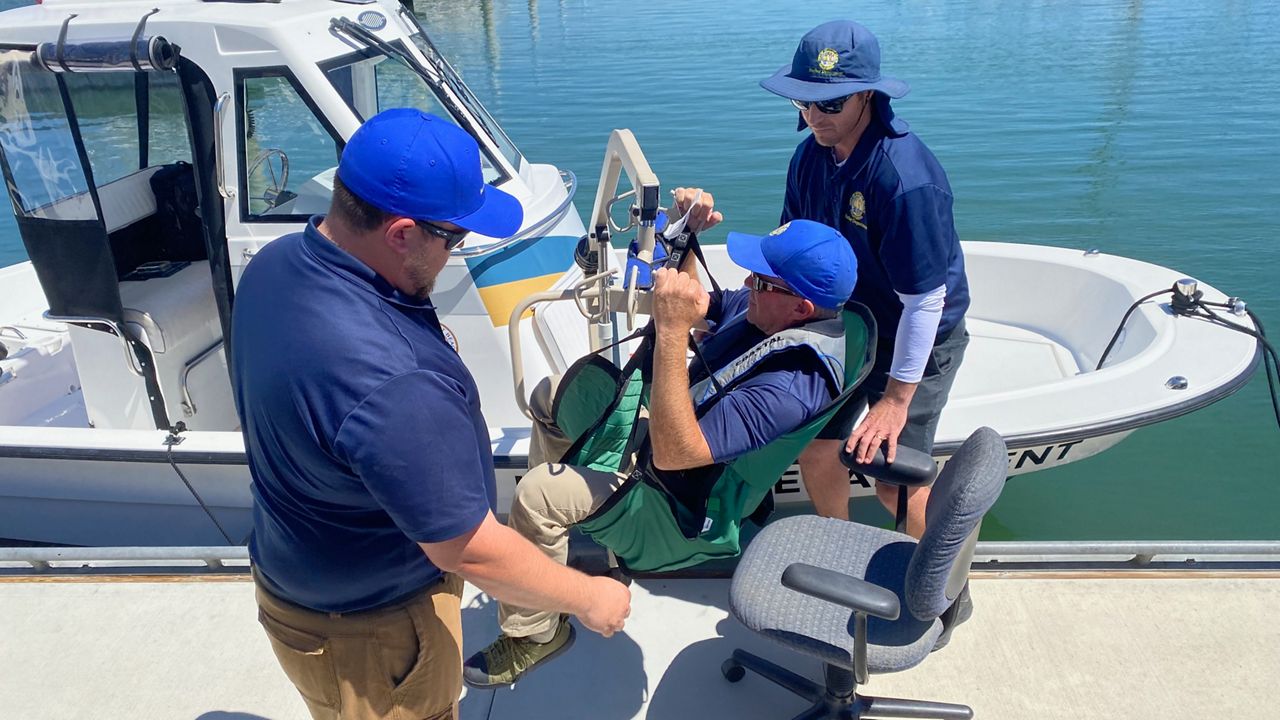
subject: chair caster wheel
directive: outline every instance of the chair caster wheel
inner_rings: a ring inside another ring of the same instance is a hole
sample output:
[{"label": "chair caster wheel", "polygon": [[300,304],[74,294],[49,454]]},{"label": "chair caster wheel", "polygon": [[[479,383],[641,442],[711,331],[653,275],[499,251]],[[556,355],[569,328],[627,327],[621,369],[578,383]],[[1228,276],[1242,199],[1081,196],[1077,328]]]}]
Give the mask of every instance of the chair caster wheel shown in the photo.
[{"label": "chair caster wheel", "polygon": [[737,660],[730,658],[723,662],[721,668],[722,673],[726,680],[732,683],[736,683],[742,680],[745,676],[745,669]]}]

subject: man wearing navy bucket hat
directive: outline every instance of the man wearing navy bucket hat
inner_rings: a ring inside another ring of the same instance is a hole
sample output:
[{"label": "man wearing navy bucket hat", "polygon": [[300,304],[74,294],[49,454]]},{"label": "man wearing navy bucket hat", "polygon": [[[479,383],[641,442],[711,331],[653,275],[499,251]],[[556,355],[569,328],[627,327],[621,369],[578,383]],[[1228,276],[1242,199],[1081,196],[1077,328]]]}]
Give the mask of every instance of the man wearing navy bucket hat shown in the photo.
[{"label": "man wearing navy bucket hat", "polygon": [[[532,447],[540,449],[517,488],[509,516],[511,526],[560,563],[567,561],[569,528],[590,519],[636,472],[651,473],[667,487],[687,486],[689,475],[732,462],[792,432],[823,411],[842,390],[845,343],[840,308],[846,303],[857,281],[857,261],[846,240],[833,227],[798,219],[763,237],[730,232],[726,243],[731,258],[749,273],[742,289],[708,293],[694,275],[666,268],[654,272],[653,303],[654,339],[648,425],[663,430],[649,434],[650,458],[634,457],[617,472],[558,463],[571,444],[554,426],[549,409],[531,407],[536,418]],[[485,689],[509,685],[563,652],[573,640],[573,631],[557,614],[503,602],[498,610],[502,636],[465,662],[464,679],[469,686]],[[701,360],[689,365],[686,359],[691,328],[704,319],[715,328],[698,342]],[[627,533],[662,532],[657,527],[632,525]],[[644,535],[635,542],[660,544],[663,538]]]},{"label": "man wearing navy bucket hat", "polygon": [[489,437],[474,380],[443,332],[429,295],[436,278],[469,231],[502,238],[519,230],[524,216],[519,201],[483,181],[477,143],[449,121],[412,109],[395,109],[372,117],[349,138],[337,169],[329,214],[311,219],[304,231],[271,241],[248,265],[238,286],[232,324],[231,373],[252,478],[254,529],[250,546],[261,622],[278,659],[315,718],[455,718],[461,689],[462,660],[460,602],[463,578],[500,599],[575,615],[590,629],[609,635],[621,629],[629,610],[629,590],[611,578],[592,578],[555,563],[494,517],[496,491]]},{"label": "man wearing navy bucket hat", "polygon": [[[766,90],[789,100],[800,113],[799,129],[811,129],[791,159],[781,220],[810,219],[836,226],[853,247],[859,261],[859,282],[852,299],[868,306],[878,322],[877,364],[859,392],[871,406],[862,422],[853,426],[863,404],[856,396],[805,451],[800,461],[805,486],[819,514],[848,520],[848,472],[838,458],[842,443],[861,462],[868,462],[882,445],[890,462],[894,460],[898,443],[931,454],[938,420],[968,342],[963,318],[970,302],[963,257],[952,215],[952,194],[945,172],[934,155],[894,112],[889,102],[908,93],[907,83],[881,74],[879,42],[867,28],[849,20],[821,24],[803,36],[790,63],[759,83]],[[694,226],[709,227],[720,219],[697,188],[676,192],[676,212],[695,202]],[[909,489],[907,531],[918,537],[923,534],[928,488]],[[878,498],[892,511],[898,491],[892,485],[877,486]]]}]

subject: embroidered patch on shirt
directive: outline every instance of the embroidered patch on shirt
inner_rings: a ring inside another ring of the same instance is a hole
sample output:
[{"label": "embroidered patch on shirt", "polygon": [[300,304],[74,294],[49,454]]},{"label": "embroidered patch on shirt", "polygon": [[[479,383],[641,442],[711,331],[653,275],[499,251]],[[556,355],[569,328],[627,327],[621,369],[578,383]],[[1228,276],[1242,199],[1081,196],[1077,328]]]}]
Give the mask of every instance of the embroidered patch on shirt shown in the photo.
[{"label": "embroidered patch on shirt", "polygon": [[450,328],[441,323],[440,327],[444,338],[447,344],[453,349],[455,353],[460,353],[458,341],[455,335]]},{"label": "embroidered patch on shirt", "polygon": [[868,229],[864,221],[866,210],[866,203],[863,195],[860,191],[856,191],[849,197],[848,210],[844,218],[863,229]]}]

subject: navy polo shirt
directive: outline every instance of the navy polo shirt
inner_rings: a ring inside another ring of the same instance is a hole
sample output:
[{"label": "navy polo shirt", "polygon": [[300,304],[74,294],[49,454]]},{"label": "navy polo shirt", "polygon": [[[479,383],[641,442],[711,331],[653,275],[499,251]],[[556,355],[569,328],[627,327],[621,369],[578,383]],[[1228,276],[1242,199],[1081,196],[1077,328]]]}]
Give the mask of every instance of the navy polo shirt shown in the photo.
[{"label": "navy polo shirt", "polygon": [[[724,398],[716,402],[698,421],[715,462],[726,462],[768,443],[797,428],[820,412],[834,398],[821,361],[813,354],[788,353],[765,361],[757,373],[733,387]],[[750,290],[713,292],[707,318],[716,330],[699,345],[703,356],[714,373],[720,370],[766,338],[763,332],[743,319],[747,310]],[[690,371],[691,382],[695,383],[708,375],[700,362],[694,358]]]},{"label": "navy polo shirt", "polygon": [[811,134],[800,143],[790,163],[781,223],[799,218],[825,223],[840,230],[850,242],[858,260],[858,281],[851,299],[867,305],[877,320],[879,336],[894,339],[903,307],[896,293],[919,294],[946,285],[945,305],[936,338],[945,338],[962,319],[969,305],[969,293],[961,248],[952,215],[952,194],[945,172],[933,154],[912,132],[889,132],[881,123],[871,123],[844,164],[837,167],[831,149],[819,145]]},{"label": "navy polo shirt", "polygon": [[254,530],[249,554],[268,589],[288,601],[323,612],[348,612],[387,605],[424,589],[442,575],[416,543],[448,541],[477,527],[497,501],[488,431],[473,378],[443,335],[433,306],[402,294],[372,270],[321,235],[313,218],[304,232],[281,237],[264,247],[247,266],[236,292],[232,326],[231,374],[252,478]]}]

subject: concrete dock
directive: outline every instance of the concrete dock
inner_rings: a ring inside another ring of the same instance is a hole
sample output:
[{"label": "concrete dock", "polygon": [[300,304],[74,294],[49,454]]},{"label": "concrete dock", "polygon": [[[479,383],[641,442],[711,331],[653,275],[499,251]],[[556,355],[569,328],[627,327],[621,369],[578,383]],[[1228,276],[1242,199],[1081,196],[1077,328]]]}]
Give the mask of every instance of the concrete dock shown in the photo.
[{"label": "concrete dock", "polygon": [[[1280,628],[1272,617],[1280,603],[1280,572],[1111,572],[1073,571],[1056,573],[977,572],[971,581],[976,612],[945,648],[908,673],[873,677],[864,693],[966,703],[984,720],[1072,718],[1220,718],[1271,720],[1280,716]],[[256,619],[251,581],[241,574],[192,577],[0,577],[0,606],[5,628],[0,644],[0,717],[9,720],[129,719],[134,720],[306,720],[305,707],[277,665]],[[633,583],[633,614],[624,633],[607,640],[582,630],[572,651],[510,690],[467,693],[460,704],[464,720],[648,718],[790,718],[805,708],[805,702],[753,675],[735,685],[723,680],[718,667],[734,647],[744,647],[818,680],[820,664],[752,636],[728,615],[726,579],[647,579]],[[496,634],[496,607],[470,585],[463,602],[466,653],[482,648]]]}]

